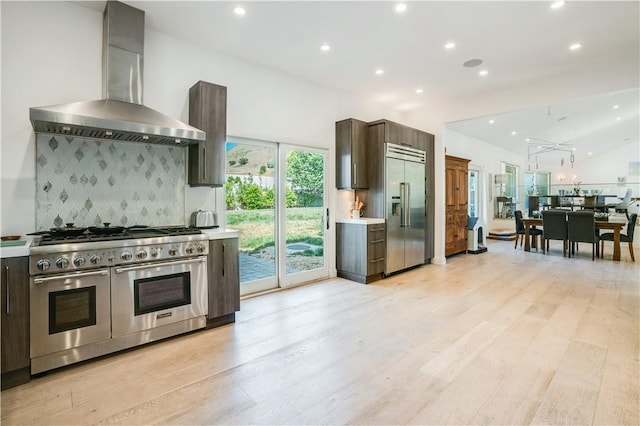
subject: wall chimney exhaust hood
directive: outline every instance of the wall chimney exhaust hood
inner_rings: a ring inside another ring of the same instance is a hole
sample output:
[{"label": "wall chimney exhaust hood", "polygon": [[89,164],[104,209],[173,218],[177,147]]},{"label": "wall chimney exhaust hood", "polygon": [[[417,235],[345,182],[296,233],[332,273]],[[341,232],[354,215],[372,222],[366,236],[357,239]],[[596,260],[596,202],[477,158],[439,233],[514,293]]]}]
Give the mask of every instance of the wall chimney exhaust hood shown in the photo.
[{"label": "wall chimney exhaust hood", "polygon": [[78,137],[95,138],[129,142],[184,145],[197,143],[206,139],[205,132],[142,105],[142,88],[144,33],[144,11],[132,7],[118,1],[107,1],[104,14],[103,37],[103,95],[104,99],[49,106],[30,108],[30,119],[36,133],[50,133]]}]

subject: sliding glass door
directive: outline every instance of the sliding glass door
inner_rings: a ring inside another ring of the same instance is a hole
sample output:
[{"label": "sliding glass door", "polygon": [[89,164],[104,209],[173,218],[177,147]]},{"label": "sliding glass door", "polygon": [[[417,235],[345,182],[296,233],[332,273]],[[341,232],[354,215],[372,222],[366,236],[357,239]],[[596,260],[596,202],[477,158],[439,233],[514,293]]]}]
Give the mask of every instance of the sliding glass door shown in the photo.
[{"label": "sliding glass door", "polygon": [[240,272],[241,294],[248,294],[296,284],[329,276],[325,253],[327,208],[326,203],[326,151],[287,146],[281,144],[230,137],[227,146],[227,180],[225,188],[227,227],[240,231]]},{"label": "sliding glass door", "polygon": [[285,243],[281,245],[281,276],[280,283],[283,287],[328,276],[328,267],[325,254],[325,247],[327,227],[326,188],[325,182],[326,172],[326,151],[281,146],[281,181],[286,183],[281,194],[285,198],[281,204],[285,208],[281,210],[282,238]]}]

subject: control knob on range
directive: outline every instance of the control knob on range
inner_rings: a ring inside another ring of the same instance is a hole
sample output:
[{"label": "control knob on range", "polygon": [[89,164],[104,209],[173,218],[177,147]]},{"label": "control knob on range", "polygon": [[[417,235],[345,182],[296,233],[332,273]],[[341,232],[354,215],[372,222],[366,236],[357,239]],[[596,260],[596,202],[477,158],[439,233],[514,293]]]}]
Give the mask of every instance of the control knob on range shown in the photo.
[{"label": "control knob on range", "polygon": [[63,257],[56,259],[56,264],[58,268],[63,269],[68,267],[69,265],[69,261],[67,258]]},{"label": "control knob on range", "polygon": [[132,259],[132,254],[130,252],[126,251],[121,254],[121,259],[127,261]]},{"label": "control knob on range", "polygon": [[48,269],[51,265],[49,260],[45,259],[42,259],[37,261],[36,266],[40,271],[44,271]]},{"label": "control knob on range", "polygon": [[177,248],[173,247],[168,250],[169,255],[174,256],[178,254],[178,252]]},{"label": "control knob on range", "polygon": [[91,263],[95,265],[101,262],[102,259],[100,255],[94,254],[95,255],[91,255],[89,260],[90,260]]},{"label": "control knob on range", "polygon": [[196,243],[196,248],[197,252],[202,253],[205,251],[205,246],[203,244],[199,243],[197,245]]},{"label": "control knob on range", "polygon": [[84,257],[80,256],[74,258],[73,263],[76,267],[80,267],[84,265],[86,261],[86,260]]},{"label": "control knob on range", "polygon": [[188,254],[192,254],[194,251],[194,247],[190,245],[185,248],[185,252]]},{"label": "control knob on range", "polygon": [[147,252],[143,250],[136,252],[136,258],[139,259],[145,259],[147,256]]},{"label": "control knob on range", "polygon": [[157,257],[159,254],[159,250],[156,248],[152,248],[150,251],[151,258],[152,257]]}]

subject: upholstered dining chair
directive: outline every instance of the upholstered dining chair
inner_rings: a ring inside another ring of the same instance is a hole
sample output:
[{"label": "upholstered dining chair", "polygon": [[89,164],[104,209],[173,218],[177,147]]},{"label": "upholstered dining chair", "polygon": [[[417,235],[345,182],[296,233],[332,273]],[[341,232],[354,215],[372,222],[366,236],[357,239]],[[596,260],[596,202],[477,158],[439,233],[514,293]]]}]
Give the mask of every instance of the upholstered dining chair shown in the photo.
[{"label": "upholstered dining chair", "polygon": [[592,261],[595,260],[595,256],[598,249],[598,236],[596,231],[594,213],[593,211],[576,211],[576,212],[567,212],[568,238],[570,244],[569,257],[573,254],[575,254],[576,245],[581,242],[590,243],[592,246]]},{"label": "upholstered dining chair", "polygon": [[[620,241],[628,243],[631,259],[635,262],[633,246],[634,231],[636,226],[637,214],[635,213],[629,216],[629,221],[627,227],[626,234],[620,234]],[[614,241],[614,233],[605,233],[599,236],[600,244],[600,257],[604,257],[604,241]]]},{"label": "upholstered dining chair", "polygon": [[[518,242],[519,240],[521,248],[525,237],[525,227],[522,221],[523,216],[522,211],[516,210],[514,213],[516,228],[516,237],[514,249],[517,248]],[[544,252],[544,242],[542,239],[542,230],[534,227],[530,227],[529,234],[533,242],[537,241],[539,235],[540,237],[540,242]],[[539,244],[533,244],[532,247],[536,247],[536,252]]]},{"label": "upholstered dining chair", "polygon": [[548,254],[549,248],[549,240],[559,240],[563,241],[563,256],[566,256],[566,252],[568,244],[568,232],[566,214],[567,216],[567,211],[563,210],[542,210],[543,228],[543,235],[544,243],[546,243],[546,251]]}]

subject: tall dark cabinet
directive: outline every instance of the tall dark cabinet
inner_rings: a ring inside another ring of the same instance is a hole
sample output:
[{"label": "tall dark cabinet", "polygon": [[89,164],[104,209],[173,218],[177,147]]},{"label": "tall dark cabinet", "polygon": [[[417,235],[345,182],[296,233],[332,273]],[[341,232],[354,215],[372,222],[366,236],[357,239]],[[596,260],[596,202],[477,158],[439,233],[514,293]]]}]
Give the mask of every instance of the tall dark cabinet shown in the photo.
[{"label": "tall dark cabinet", "polygon": [[30,381],[29,320],[30,313],[29,300],[28,257],[5,258],[1,259],[1,312],[0,316],[1,326],[1,344],[0,348],[1,364],[1,386],[3,390]]},{"label": "tall dark cabinet", "polygon": [[210,240],[209,245],[208,268],[208,311],[207,327],[214,327],[235,321],[235,312],[240,310],[239,267],[239,242],[238,238]]},{"label": "tall dark cabinet", "polygon": [[368,123],[351,118],[337,122],[335,127],[336,135],[336,185],[337,189],[368,189],[367,153],[367,131]]},{"label": "tall dark cabinet", "polygon": [[226,120],[227,88],[222,86],[202,81],[198,81],[189,91],[189,124],[206,132],[206,141],[188,147],[188,173],[187,178],[189,186],[198,186],[221,187],[225,184],[226,166],[225,162],[226,156]]}]

